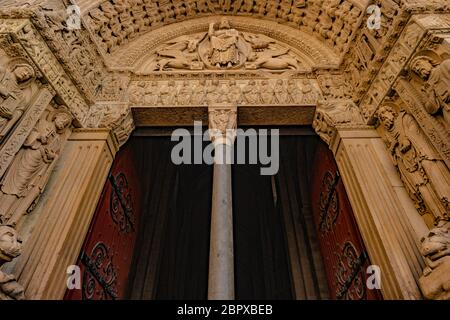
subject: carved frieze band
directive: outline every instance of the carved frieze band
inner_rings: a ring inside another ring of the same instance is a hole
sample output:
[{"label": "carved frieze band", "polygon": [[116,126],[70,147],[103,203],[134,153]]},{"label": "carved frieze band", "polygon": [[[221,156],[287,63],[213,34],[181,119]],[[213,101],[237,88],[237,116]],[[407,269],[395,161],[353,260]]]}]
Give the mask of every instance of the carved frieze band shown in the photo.
[{"label": "carved frieze band", "polygon": [[154,81],[142,80],[132,81],[129,90],[129,95],[131,104],[137,106],[206,106],[219,103],[231,103],[239,105],[316,105],[317,101],[323,98],[316,80],[306,79],[282,79],[236,80],[186,80]]}]

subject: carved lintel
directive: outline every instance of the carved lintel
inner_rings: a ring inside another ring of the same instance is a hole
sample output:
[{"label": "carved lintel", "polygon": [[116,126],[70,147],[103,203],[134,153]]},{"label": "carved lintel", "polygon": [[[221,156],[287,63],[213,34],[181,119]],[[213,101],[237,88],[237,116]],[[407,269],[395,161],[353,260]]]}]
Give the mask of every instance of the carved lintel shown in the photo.
[{"label": "carved lintel", "polygon": [[319,136],[330,146],[332,145],[337,135],[338,130],[361,130],[372,129],[372,127],[366,124],[363,116],[361,115],[360,110],[352,101],[346,100],[339,100],[335,101],[320,101],[314,117],[313,126]]},{"label": "carved lintel", "polygon": [[237,107],[232,105],[218,105],[213,105],[209,106],[208,110],[209,118],[209,127],[211,140],[216,144],[225,144],[232,145],[236,136],[237,122]]},{"label": "carved lintel", "polygon": [[120,146],[126,143],[134,130],[135,126],[133,116],[128,104],[124,103],[112,103],[107,102],[103,103],[98,103],[91,107],[88,118],[87,127],[92,128],[105,128],[112,129]]}]

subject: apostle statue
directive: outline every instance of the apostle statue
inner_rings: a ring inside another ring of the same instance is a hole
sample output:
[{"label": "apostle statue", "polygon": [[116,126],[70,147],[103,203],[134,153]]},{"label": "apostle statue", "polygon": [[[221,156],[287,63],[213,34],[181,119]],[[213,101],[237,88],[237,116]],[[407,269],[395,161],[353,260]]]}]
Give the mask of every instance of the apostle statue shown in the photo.
[{"label": "apostle statue", "polygon": [[428,212],[432,214],[436,221],[449,218],[450,206],[450,175],[445,163],[435,151],[421,130],[416,120],[410,115],[403,110],[397,115],[392,106],[386,105],[381,107],[378,113],[379,119],[384,127],[388,148],[409,193],[415,201],[418,208],[422,213]]},{"label": "apostle statue", "polygon": [[[4,264],[11,261],[15,258],[21,254],[21,244],[18,238],[17,232],[12,228],[8,226],[0,225],[0,267]],[[13,275],[10,275],[0,271],[0,300],[24,300],[24,290],[22,286],[18,283]]]},{"label": "apostle statue", "polygon": [[428,99],[425,105],[426,111],[431,114],[434,115],[442,113],[443,118],[447,125],[450,126],[450,58],[440,63],[428,56],[420,56],[415,58],[411,64],[411,70],[417,74],[424,83],[421,89],[422,92]]},{"label": "apostle statue", "polygon": [[35,77],[34,69],[29,64],[18,64],[11,68],[0,65],[0,143],[21,117],[30,103],[32,92],[31,87],[31,83]]},{"label": "apostle statue", "polygon": [[36,126],[27,138],[19,152],[16,155],[8,170],[0,182],[0,222],[14,227],[17,223],[43,191],[56,159],[59,155],[62,142],[62,135],[70,125],[72,121],[72,117],[68,112],[61,110],[57,110],[50,114],[49,119],[44,118],[39,120]]}]

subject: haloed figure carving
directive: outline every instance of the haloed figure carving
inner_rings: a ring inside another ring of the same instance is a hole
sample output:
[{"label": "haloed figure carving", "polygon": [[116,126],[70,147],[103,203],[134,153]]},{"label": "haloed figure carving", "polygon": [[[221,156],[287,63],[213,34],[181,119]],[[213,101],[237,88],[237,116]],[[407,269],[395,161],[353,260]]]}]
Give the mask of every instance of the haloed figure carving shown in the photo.
[{"label": "haloed figure carving", "polygon": [[[0,228],[0,267],[4,264],[11,261],[17,257],[21,254],[21,244],[18,238],[17,231],[10,227],[1,225]],[[13,275],[9,275],[1,271],[0,272],[0,300],[24,300],[24,290],[22,286],[18,283]]]},{"label": "haloed figure carving", "polygon": [[27,108],[31,98],[31,83],[35,76],[34,68],[27,64],[18,64],[10,69],[8,67],[0,66],[0,143],[21,117]]},{"label": "haloed figure carving", "polygon": [[411,70],[417,74],[424,82],[424,84],[421,89],[422,93],[428,98],[425,107],[428,113],[435,115],[441,113],[445,122],[450,126],[450,59],[444,60],[441,64],[438,63],[430,57],[426,56],[418,56],[411,64]]},{"label": "haloed figure carving", "polygon": [[432,213],[437,221],[441,219],[449,219],[448,214],[450,211],[450,176],[447,168],[445,164],[435,151],[422,132],[416,120],[406,112],[402,111],[397,115],[391,106],[382,106],[378,112],[378,116],[385,129],[388,147],[395,164],[408,191],[415,200],[419,207],[418,209],[423,213],[428,212]]},{"label": "haloed figure carving", "polygon": [[0,219],[2,224],[14,226],[27,211],[33,203],[40,195],[53,167],[52,165],[59,154],[62,142],[61,136],[72,122],[72,117],[67,111],[56,111],[50,115],[50,119],[41,119],[26,140],[3,178],[0,182]]}]

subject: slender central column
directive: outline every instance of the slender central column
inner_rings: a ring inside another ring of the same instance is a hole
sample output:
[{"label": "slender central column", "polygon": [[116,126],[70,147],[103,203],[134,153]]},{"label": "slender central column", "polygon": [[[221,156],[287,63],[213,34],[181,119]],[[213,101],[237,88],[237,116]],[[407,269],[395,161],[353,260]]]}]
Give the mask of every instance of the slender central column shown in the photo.
[{"label": "slender central column", "polygon": [[235,296],[234,291],[234,267],[233,232],[232,193],[231,160],[231,150],[235,139],[236,119],[236,107],[209,107],[210,135],[215,147],[215,158],[213,182],[213,191],[211,221],[210,254],[209,267],[208,296],[208,300],[233,300]]}]

